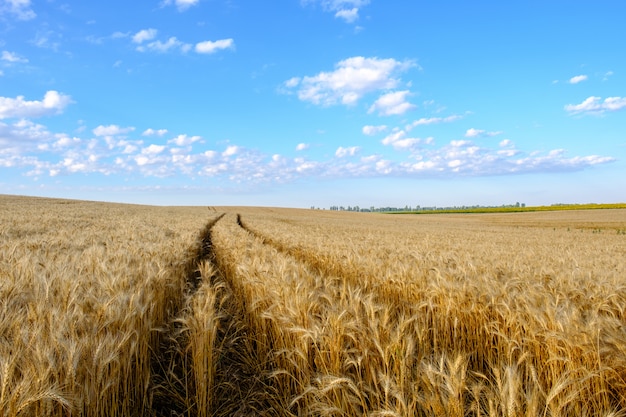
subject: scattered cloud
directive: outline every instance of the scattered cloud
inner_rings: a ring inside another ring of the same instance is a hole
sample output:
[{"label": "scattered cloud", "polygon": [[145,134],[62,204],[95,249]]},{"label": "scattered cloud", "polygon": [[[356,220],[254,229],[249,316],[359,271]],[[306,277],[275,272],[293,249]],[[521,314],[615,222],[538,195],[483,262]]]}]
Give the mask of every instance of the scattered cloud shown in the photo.
[{"label": "scattered cloud", "polygon": [[226,150],[221,154],[226,157],[236,155],[237,153],[240,149],[238,146],[234,145],[231,145],[226,148]]},{"label": "scattered cloud", "polygon": [[0,97],[0,120],[8,118],[31,118],[60,113],[72,102],[71,97],[53,90],[46,92],[42,100],[38,101],[26,101],[22,95],[15,98]]},{"label": "scattered cloud", "polygon": [[234,40],[231,38],[227,39],[223,39],[215,41],[208,41],[200,42],[195,45],[195,51],[200,54],[211,54],[224,49],[234,49]]},{"label": "scattered cloud", "polygon": [[97,136],[113,136],[124,135],[131,132],[136,129],[133,127],[127,127],[123,128],[117,125],[109,125],[107,126],[101,125],[93,129],[93,134]]},{"label": "scattered cloud", "polygon": [[[195,135],[181,134],[163,143],[145,143],[139,138],[150,136],[166,129],[154,130],[148,135],[143,134],[147,131],[134,133],[134,127],[121,127],[115,124],[99,126],[92,130],[95,137],[79,137],[62,133],[52,133],[44,126],[25,119],[0,123],[0,166],[22,169],[25,176],[58,176],[89,173],[105,175],[134,175],[153,178],[181,176],[192,179],[198,178],[213,179],[227,188],[239,184],[253,185],[291,182],[305,178],[398,177],[427,178],[458,176],[484,176],[581,170],[615,161],[613,157],[596,155],[570,156],[562,148],[545,151],[521,150],[508,138],[490,146],[482,146],[469,139],[455,140],[439,145],[431,137],[419,138],[408,135],[406,130],[397,128],[380,141],[386,149],[382,154],[364,153],[365,149],[359,146],[337,147],[332,156],[324,159],[310,159],[300,154],[296,157],[289,157],[274,153],[268,154],[235,144],[228,144],[221,147],[211,147]],[[306,150],[309,144],[301,143],[296,146],[297,150]],[[382,126],[371,126],[372,131],[383,132]]]},{"label": "scattered cloud", "polygon": [[144,44],[139,45],[136,49],[141,52],[145,52],[148,51],[160,53],[165,53],[173,49],[180,49],[181,52],[186,53],[192,48],[192,44],[185,43],[179,40],[175,37],[170,37],[167,41],[163,42],[159,40],[154,41]]},{"label": "scattered cloud", "polygon": [[202,140],[202,136],[189,136],[185,134],[182,134],[168,141],[168,143],[172,143],[178,146],[188,146],[196,142],[198,142]]},{"label": "scattered cloud", "polygon": [[626,98],[620,97],[607,97],[603,102],[601,97],[591,96],[579,104],[569,104],[565,106],[565,110],[569,113],[574,115],[577,114],[601,114],[610,111],[617,111],[626,108]]},{"label": "scattered cloud", "polygon": [[353,23],[357,21],[359,17],[359,9],[369,4],[370,0],[302,0],[302,4],[306,5],[309,4],[320,4],[323,10],[327,12],[334,13],[334,17],[342,19],[347,23]]},{"label": "scattered cloud", "polygon": [[26,151],[36,144],[39,146],[47,142],[52,142],[55,137],[45,126],[22,118],[21,120],[8,124],[0,122],[0,155],[7,153],[17,152],[18,149]]},{"label": "scattered cloud", "polygon": [[146,41],[149,41],[156,38],[158,31],[155,29],[151,28],[149,29],[145,29],[141,30],[134,35],[133,34],[132,40],[134,43],[141,44]]},{"label": "scattered cloud", "polygon": [[163,136],[168,133],[168,130],[166,129],[157,129],[147,128],[142,134],[142,136]]},{"label": "scattered cloud", "polygon": [[224,49],[234,49],[235,44],[233,39],[223,39],[215,41],[207,41],[199,42],[194,45],[181,41],[176,37],[170,37],[165,41],[156,39],[158,32],[155,28],[141,30],[132,36],[132,42],[137,44],[136,50],[140,52],[149,52],[165,53],[174,50],[179,50],[183,53],[186,53],[193,49],[199,54],[211,54]]},{"label": "scattered cloud", "polygon": [[7,14],[14,16],[16,19],[24,21],[33,19],[36,17],[36,13],[31,9],[31,0],[0,0],[0,15]]},{"label": "scattered cloud", "polygon": [[378,112],[379,115],[387,116],[394,115],[401,115],[417,107],[413,104],[409,103],[406,98],[411,93],[407,90],[399,91],[387,93],[383,95],[373,103],[374,104],[369,108],[368,113]]},{"label": "scattered cloud", "polygon": [[613,74],[614,76],[614,72],[612,71],[607,71],[603,76],[603,81],[607,81]]},{"label": "scattered cloud", "polygon": [[2,53],[0,57],[0,60],[5,61],[11,63],[28,63],[28,59],[22,57],[15,53],[11,52],[4,50],[6,51],[2,51]]},{"label": "scattered cloud", "polygon": [[284,82],[285,87],[289,88],[293,88],[297,86],[300,83],[301,79],[300,77],[293,77]]},{"label": "scattered cloud", "polygon": [[471,128],[466,131],[466,132],[464,136],[469,138],[484,137],[491,137],[499,135],[503,133],[504,132],[499,131],[495,131],[489,132],[484,130],[472,128]]},{"label": "scattered cloud", "polygon": [[310,148],[310,145],[306,143],[299,143],[296,147],[296,151],[302,151]]},{"label": "scattered cloud", "polygon": [[182,12],[199,3],[199,0],[164,0],[161,4],[162,7],[174,4],[178,10],[178,11]]},{"label": "scattered cloud", "polygon": [[354,105],[366,94],[377,91],[386,91],[394,89],[400,85],[399,73],[403,72],[416,65],[413,61],[399,61],[391,59],[367,58],[359,56],[343,60],[335,65],[335,70],[330,72],[321,72],[315,76],[294,77],[288,80],[284,84],[288,91],[295,89],[299,99],[318,105],[328,106],[337,104]]},{"label": "scattered cloud", "polygon": [[456,115],[453,115],[445,117],[441,117],[421,118],[412,122],[405,127],[406,130],[409,131],[418,126],[422,126],[434,124],[444,123],[448,123],[456,121],[462,119],[462,116]]},{"label": "scattered cloud", "polygon": [[342,158],[348,156],[354,156],[359,152],[361,148],[356,146],[350,147],[345,148],[340,146],[336,151],[335,154],[338,158]]},{"label": "scattered cloud", "polygon": [[567,158],[563,149],[552,150],[546,153],[535,151],[528,154],[514,148],[512,142],[506,142],[507,149],[492,149],[478,146],[471,141],[463,140],[452,141],[443,147],[413,154],[414,162],[408,161],[400,163],[401,170],[406,174],[438,175],[447,176],[453,175],[474,176],[482,176],[515,174],[539,172],[553,172],[579,170],[595,165],[613,162],[614,158],[595,155]]},{"label": "scattered cloud", "polygon": [[367,125],[362,128],[363,135],[364,134],[369,136],[373,136],[379,133],[386,131],[388,127],[385,125],[381,125],[375,126],[371,125]]},{"label": "scattered cloud", "polygon": [[154,155],[162,153],[165,149],[165,145],[160,145],[152,144],[142,149],[141,152],[144,155]]},{"label": "scattered cloud", "polygon": [[421,145],[428,144],[432,144],[435,140],[431,137],[425,138],[425,139],[414,137],[407,137],[407,131],[399,129],[395,129],[392,133],[386,136],[381,142],[382,144],[388,146],[392,146],[396,150],[402,150],[400,151],[409,150],[414,151]]},{"label": "scattered cloud", "polygon": [[335,15],[336,18],[340,18],[347,22],[348,23],[354,23],[359,17],[358,12],[358,8],[354,8],[350,9],[343,9],[336,12]]},{"label": "scattered cloud", "polygon": [[581,82],[585,81],[589,78],[588,77],[587,75],[578,75],[571,78],[570,78],[568,82],[571,84],[577,84]]}]

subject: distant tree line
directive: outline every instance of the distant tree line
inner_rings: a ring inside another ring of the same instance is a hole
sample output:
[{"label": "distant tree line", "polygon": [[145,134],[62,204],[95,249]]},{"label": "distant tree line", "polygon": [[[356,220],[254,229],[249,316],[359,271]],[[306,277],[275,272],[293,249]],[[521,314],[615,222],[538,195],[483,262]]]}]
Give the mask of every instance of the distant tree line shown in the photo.
[{"label": "distant tree line", "polygon": [[[445,206],[441,207],[437,206],[425,206],[423,207],[419,205],[413,206],[407,205],[403,207],[379,207],[371,206],[368,208],[363,208],[357,205],[355,206],[340,206],[334,205],[329,207],[329,211],[371,212],[408,212],[431,211],[460,210],[474,209],[491,208],[522,208],[527,207],[525,203],[517,202],[513,204],[504,204],[497,206],[492,205],[452,206]],[[310,208],[320,210],[321,208],[313,206]]]}]

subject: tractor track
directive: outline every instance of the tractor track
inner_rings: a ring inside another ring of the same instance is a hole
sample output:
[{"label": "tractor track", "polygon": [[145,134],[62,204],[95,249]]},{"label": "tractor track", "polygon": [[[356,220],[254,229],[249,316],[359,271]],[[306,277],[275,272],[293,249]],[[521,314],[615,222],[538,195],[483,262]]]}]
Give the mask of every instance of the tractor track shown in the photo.
[{"label": "tractor track", "polygon": [[[183,300],[169,321],[166,334],[153,362],[152,405],[151,415],[158,417],[210,415],[246,416],[263,414],[272,407],[260,400],[265,396],[259,394],[267,387],[263,377],[248,364],[256,362],[247,339],[249,334],[244,323],[244,312],[236,310],[238,303],[233,300],[233,292],[215,256],[212,235],[212,229],[227,213],[222,213],[207,224],[201,231],[195,249],[195,256],[184,265],[187,277]],[[209,285],[217,294],[215,305],[216,314],[220,317],[214,347],[217,351],[216,370],[211,394],[213,398],[211,410],[198,410],[194,400],[196,394],[192,382],[194,376],[188,346],[188,339],[181,324],[187,315],[192,314],[189,305],[203,285]],[[214,273],[209,277],[202,277],[201,264],[208,262],[212,265]]]},{"label": "tractor track", "polygon": [[200,269],[201,263],[206,260],[212,262],[214,258],[211,237],[211,229],[226,214],[220,214],[205,225],[198,235],[197,243],[189,249],[193,255],[184,263],[183,267],[186,279],[182,299],[175,301],[165,329],[158,329],[166,334],[162,339],[158,351],[153,352],[151,393],[152,399],[152,415],[159,417],[168,417],[182,415],[189,415],[188,404],[188,387],[186,382],[188,377],[187,361],[183,353],[184,339],[181,330],[180,318],[190,311],[185,311],[185,307],[203,283],[203,279]]},{"label": "tractor track", "polygon": [[258,232],[246,225],[241,216],[237,214],[237,224],[250,235],[281,253],[301,263],[318,275],[327,278],[336,278],[345,285],[349,285],[359,289],[364,293],[369,293],[382,305],[394,305],[408,309],[413,309],[415,305],[414,300],[407,297],[403,289],[390,285],[386,285],[383,280],[368,279],[367,272],[359,271],[347,271],[344,265],[319,253],[313,253],[318,256],[312,256],[312,251],[308,249],[296,246],[290,246],[278,240]]},{"label": "tractor track", "polygon": [[241,215],[237,214],[237,224],[244,230],[252,236],[260,240],[263,244],[271,246],[279,252],[296,260],[304,264],[316,273],[322,276],[334,276],[338,277],[342,276],[344,272],[340,266],[327,261],[321,256],[317,262],[310,257],[310,251],[300,248],[287,246],[281,242],[256,231],[245,224],[241,218]]}]

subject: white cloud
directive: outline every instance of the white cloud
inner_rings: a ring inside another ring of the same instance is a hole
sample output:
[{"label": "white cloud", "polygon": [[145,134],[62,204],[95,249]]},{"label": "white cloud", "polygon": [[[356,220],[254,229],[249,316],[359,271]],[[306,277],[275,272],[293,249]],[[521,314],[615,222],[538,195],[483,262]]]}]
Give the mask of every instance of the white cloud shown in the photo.
[{"label": "white cloud", "polygon": [[178,8],[183,10],[195,5],[199,4],[199,0],[175,0],[175,2]]},{"label": "white cloud", "polygon": [[180,12],[184,11],[193,6],[197,5],[199,2],[199,0],[165,0],[161,3],[163,7],[164,6],[174,4]]},{"label": "white cloud", "polygon": [[[105,139],[83,138],[61,133],[51,133],[45,126],[23,119],[9,123],[0,122],[0,167],[27,168],[30,176],[46,175],[57,176],[91,172],[106,175],[115,174],[125,176],[129,174],[146,177],[182,176],[186,178],[210,177],[226,188],[240,184],[248,185],[284,183],[303,178],[336,178],[398,176],[416,178],[430,178],[446,176],[484,176],[544,172],[564,172],[583,169],[615,161],[613,157],[597,155],[568,156],[564,149],[556,149],[545,151],[520,151],[510,139],[505,139],[496,144],[479,145],[468,139],[450,141],[442,145],[435,145],[433,138],[410,137],[406,130],[395,128],[381,141],[386,147],[382,154],[365,153],[368,147],[350,146],[336,148],[334,155],[312,159],[301,154],[292,158],[271,152],[267,154],[234,144],[227,145],[221,150],[189,146],[201,141],[200,136],[179,135],[163,143],[148,143],[123,137],[135,128],[116,125],[100,125],[92,132]],[[295,149],[304,150],[309,144],[301,143]],[[381,126],[370,126],[374,131],[381,132]]]},{"label": "white cloud", "polygon": [[372,136],[382,132],[386,131],[388,127],[385,125],[381,125],[375,126],[371,125],[367,125],[362,128],[363,135],[364,134],[370,136]]},{"label": "white cloud", "polygon": [[149,29],[145,29],[141,30],[134,35],[133,35],[132,40],[135,44],[136,43],[140,44],[146,41],[149,41],[155,38],[156,38],[158,31],[155,29],[151,28]]},{"label": "white cloud", "polygon": [[168,130],[166,129],[158,129],[156,130],[151,128],[147,128],[142,134],[142,136],[163,136],[168,133]]},{"label": "white cloud", "polygon": [[476,146],[473,142],[465,140],[458,140],[440,148],[422,152],[413,155],[417,162],[400,162],[401,171],[414,175],[447,175],[483,176],[538,172],[549,172],[579,170],[598,164],[613,162],[615,158],[593,155],[581,157],[566,158],[564,150],[560,149],[551,150],[546,154],[536,151],[527,154],[514,148],[511,141],[501,141],[508,149],[492,149]]},{"label": "white cloud", "polygon": [[75,146],[79,144],[80,144],[81,140],[80,138],[67,136],[67,135],[62,134],[57,136],[58,140],[52,144],[53,149],[54,148],[66,148],[71,146]]},{"label": "white cloud", "polygon": [[361,161],[366,163],[370,163],[379,161],[381,159],[381,155],[369,155],[361,158]]},{"label": "white cloud", "polygon": [[151,159],[149,157],[142,155],[138,155],[133,158],[137,164],[137,165],[142,166],[152,163]]},{"label": "white cloud", "polygon": [[335,156],[342,158],[348,156],[353,156],[360,151],[360,147],[355,146],[346,148],[339,146],[335,153]]},{"label": "white cloud", "polygon": [[299,160],[301,159],[296,159],[295,162],[296,162],[295,171],[300,174],[305,174],[305,175],[310,172],[313,173],[318,168],[320,164],[316,163],[318,162]]},{"label": "white cloud", "polygon": [[441,117],[421,118],[414,121],[405,127],[407,131],[409,131],[418,126],[429,125],[434,124],[445,123],[449,123],[458,120],[462,119],[462,116],[456,115],[453,115],[442,118]]},{"label": "white cloud", "polygon": [[142,149],[141,153],[145,155],[156,155],[162,153],[165,149],[165,145],[160,145],[152,144]]},{"label": "white cloud", "polygon": [[227,39],[223,39],[215,41],[208,41],[200,42],[195,45],[195,52],[202,54],[211,54],[223,49],[230,49],[234,48],[234,40],[231,38]]},{"label": "white cloud", "polygon": [[160,53],[165,53],[173,49],[180,49],[184,53],[188,52],[192,47],[193,45],[182,42],[175,37],[170,37],[165,43],[159,40],[147,43],[148,44],[138,46],[136,49],[141,52],[150,51]]},{"label": "white cloud", "polygon": [[392,142],[391,144],[395,149],[400,150],[405,150],[405,149],[409,150],[414,148],[423,142],[421,138],[405,138],[403,139],[399,139]]},{"label": "white cloud", "polygon": [[565,106],[565,110],[571,114],[601,114],[607,111],[617,111],[626,108],[626,98],[620,97],[609,97],[602,101],[601,97],[590,96],[581,103],[577,105],[569,104]]},{"label": "white cloud", "polygon": [[383,145],[390,146],[397,150],[412,150],[416,149],[419,145],[424,144],[428,144],[432,143],[433,139],[431,138],[424,139],[412,137],[407,137],[407,133],[405,130],[395,129],[392,133],[385,137],[381,142]]},{"label": "white cloud", "polygon": [[387,116],[394,115],[401,115],[415,108],[416,106],[408,102],[405,98],[411,93],[407,90],[399,91],[387,93],[378,98],[370,108],[369,107],[368,113],[378,112],[381,115]]},{"label": "white cloud", "polygon": [[123,146],[122,153],[125,154],[131,154],[135,152],[139,149],[138,146],[131,144],[124,144]]},{"label": "white cloud", "polygon": [[52,176],[84,172],[98,172],[105,175],[135,172],[145,177],[160,177],[180,175],[192,178],[199,176],[214,178],[226,188],[239,184],[281,183],[293,181],[299,178],[337,178],[398,176],[418,178],[431,178],[445,176],[483,176],[546,172],[560,172],[585,169],[597,165],[613,162],[614,158],[596,155],[567,157],[565,150],[556,149],[545,152],[523,152],[514,148],[497,148],[493,149],[477,146],[469,141],[454,141],[440,148],[422,149],[399,161],[378,155],[369,155],[358,158],[344,158],[354,156],[361,150],[357,147],[339,147],[335,153],[335,158],[324,160],[312,160],[299,157],[291,159],[277,154],[264,154],[234,145],[229,146],[223,151],[207,150],[197,153],[188,152],[180,148],[168,149],[166,145],[151,145],[130,153],[109,153],[96,149],[89,151],[84,141],[65,139],[56,151],[61,154],[48,154],[44,161],[36,155],[9,153],[0,147],[0,167],[30,167],[29,175],[39,175],[47,173]]},{"label": "white cloud", "polygon": [[411,61],[399,61],[391,59],[367,58],[359,56],[343,60],[335,65],[336,69],[331,72],[322,72],[314,76],[294,77],[284,83],[287,88],[296,88],[299,100],[312,102],[313,104],[326,106],[338,104],[351,105],[356,104],[366,93],[395,89],[400,83],[400,79],[396,77],[400,73],[416,65]]},{"label": "white cloud", "polygon": [[31,0],[0,0],[0,15],[5,14],[10,14],[14,16],[19,20],[24,20],[24,21],[33,19],[36,17],[36,13],[31,9]]},{"label": "white cloud", "polygon": [[476,137],[482,135],[486,131],[477,129],[471,128],[467,130],[465,134],[465,137]]},{"label": "white cloud", "polygon": [[301,79],[302,78],[296,77],[292,77],[292,78],[286,81],[285,81],[284,85],[289,88],[291,88],[295,87],[300,83]]},{"label": "white cloud", "polygon": [[470,145],[473,143],[471,141],[461,140],[452,140],[449,145],[456,148]]},{"label": "white cloud", "polygon": [[236,155],[240,149],[238,146],[232,145],[230,147],[229,145],[223,153],[221,154],[226,157]]},{"label": "white cloud", "polygon": [[168,141],[168,143],[173,143],[177,145],[178,146],[187,146],[192,144],[201,140],[203,138],[200,136],[189,136],[185,134],[182,134]]},{"label": "white cloud", "polygon": [[458,168],[461,164],[462,166],[462,161],[458,159],[454,159],[456,160],[452,160],[447,163],[447,166],[454,169]]},{"label": "white cloud", "polygon": [[491,137],[499,135],[503,133],[504,132],[499,131],[495,131],[489,132],[485,130],[471,128],[466,131],[466,132],[464,136],[469,138],[480,137]]},{"label": "white cloud", "polygon": [[614,111],[619,110],[625,107],[626,107],[626,98],[618,97],[610,97],[606,99],[602,105],[603,109],[611,111]]},{"label": "white cloud", "polygon": [[0,97],[0,119],[11,118],[29,118],[61,113],[72,101],[70,96],[59,93],[53,90],[49,90],[45,94],[42,101],[26,101],[22,95],[15,98]]},{"label": "white cloud", "polygon": [[132,37],[132,41],[137,44],[136,50],[140,52],[144,52],[148,51],[160,53],[165,53],[173,49],[179,49],[181,52],[186,53],[191,50],[193,46],[191,44],[183,42],[174,37],[170,37],[167,41],[155,40],[157,36],[158,32],[156,29],[151,28],[149,29],[144,29],[138,32]]},{"label": "white cloud", "polygon": [[8,152],[17,152],[21,150],[27,150],[31,148],[33,144],[37,144],[37,147],[45,146],[47,142],[51,142],[56,138],[53,134],[47,130],[45,126],[33,122],[25,119],[22,119],[12,124],[7,124],[0,122],[0,154]]},{"label": "white cloud", "polygon": [[577,84],[588,79],[588,76],[586,75],[578,75],[571,78],[570,78],[568,82],[571,84]]},{"label": "white cloud", "polygon": [[136,129],[133,127],[127,127],[123,128],[117,125],[109,125],[107,126],[101,125],[92,130],[95,136],[112,136],[123,135],[131,132]]},{"label": "white cloud", "polygon": [[352,23],[359,19],[358,10],[358,8],[353,8],[351,9],[343,9],[336,12],[335,15],[336,18],[340,18],[344,20],[348,23]]},{"label": "white cloud", "polygon": [[308,149],[309,149],[310,145],[305,143],[300,143],[296,146],[296,150],[298,151],[302,151]]},{"label": "white cloud", "polygon": [[51,169],[50,176],[58,175],[61,171],[59,168],[63,168],[66,172],[71,173],[83,173],[92,172],[95,170],[92,165],[98,159],[91,155],[85,160],[81,160],[77,157],[67,156],[69,157],[64,158],[57,169]]},{"label": "white cloud", "polygon": [[370,3],[370,0],[302,0],[302,4],[320,4],[324,11],[334,13],[335,18],[340,18],[349,23],[354,23],[359,17],[358,13],[360,8]]},{"label": "white cloud", "polygon": [[5,61],[11,63],[28,63],[28,59],[22,57],[15,53],[10,52],[5,50],[6,51],[2,51],[2,55],[0,56],[0,60]]}]

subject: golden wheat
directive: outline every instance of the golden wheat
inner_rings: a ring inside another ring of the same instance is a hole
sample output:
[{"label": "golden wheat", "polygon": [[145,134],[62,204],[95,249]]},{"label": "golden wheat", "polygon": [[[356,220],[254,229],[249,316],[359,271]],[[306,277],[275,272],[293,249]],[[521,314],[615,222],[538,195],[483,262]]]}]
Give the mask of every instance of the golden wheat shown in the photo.
[{"label": "golden wheat", "polygon": [[192,253],[195,236],[207,220],[199,209],[173,210],[144,207],[42,199],[26,199],[3,197],[0,201],[1,230],[0,235],[0,354],[0,414],[7,416],[44,415],[126,416],[149,411],[152,367],[161,337],[159,331],[179,308],[187,277],[186,265]]},{"label": "golden wheat", "polygon": [[626,235],[626,210],[582,212],[415,216],[276,209],[218,207],[213,209],[150,207],[2,196],[0,206],[0,414],[8,416],[252,415],[407,416],[619,416],[626,411]]},{"label": "golden wheat", "polygon": [[[340,213],[300,214],[285,211],[280,215],[252,212],[242,217],[242,224],[260,238],[323,274],[340,276],[373,297],[368,303],[389,308],[389,322],[380,328],[404,327],[403,338],[417,340],[418,352],[404,352],[404,356],[417,356],[416,363],[388,372],[388,363],[398,363],[403,347],[389,360],[367,357],[373,371],[364,374],[362,369],[353,384],[398,398],[386,412],[399,414],[462,415],[467,412],[485,415],[605,415],[624,408],[626,334],[618,329],[625,319],[623,306],[626,299],[624,254],[626,250],[626,240],[612,228],[624,225],[623,211],[614,211],[603,234],[595,232],[599,219],[581,215],[567,226],[560,224],[558,230],[546,216],[515,216],[512,221],[531,223],[525,227],[503,225],[503,216],[389,217]],[[370,326],[366,337],[380,352],[390,345],[384,336],[371,327],[378,317],[371,317],[360,326]],[[341,411],[346,403],[338,397],[334,401],[334,408]],[[356,350],[368,351],[368,340],[361,340]],[[332,392],[320,385],[322,392]]]}]

